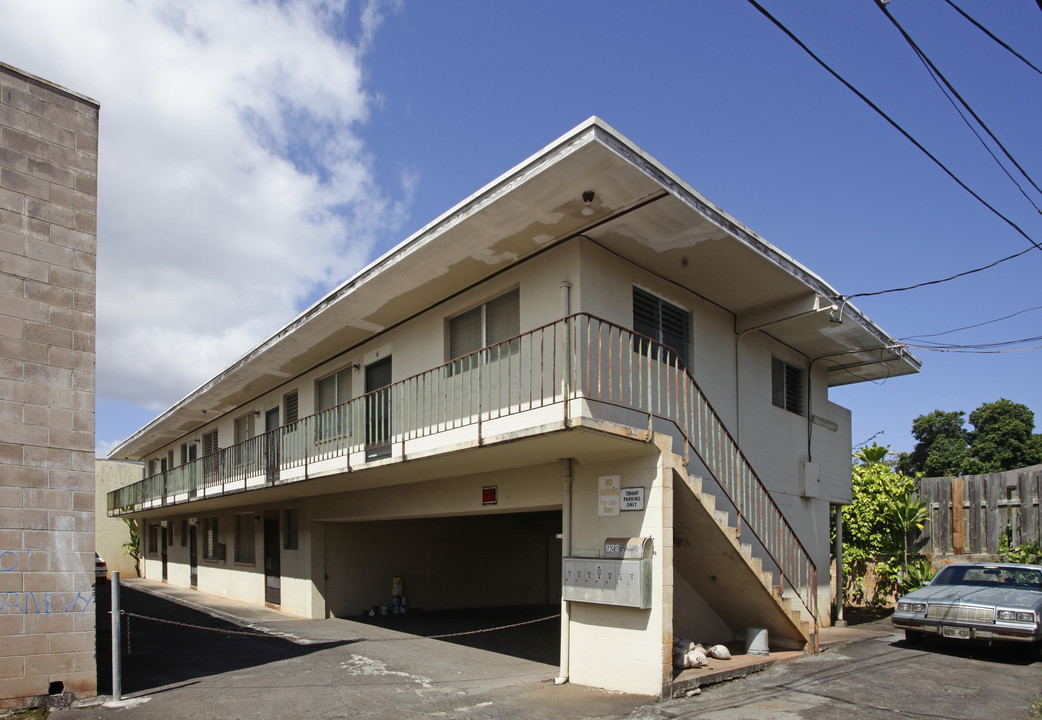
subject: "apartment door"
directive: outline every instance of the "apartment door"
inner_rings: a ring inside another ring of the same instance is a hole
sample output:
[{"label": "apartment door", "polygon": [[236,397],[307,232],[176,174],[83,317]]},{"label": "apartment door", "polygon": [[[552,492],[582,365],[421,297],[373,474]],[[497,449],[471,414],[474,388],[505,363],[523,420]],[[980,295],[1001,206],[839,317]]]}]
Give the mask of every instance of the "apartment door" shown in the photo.
[{"label": "apartment door", "polygon": [[392,375],[391,355],[365,367],[366,376],[365,380],[366,444],[366,460],[389,457],[391,453],[391,416],[390,387]]},{"label": "apartment door", "polygon": [[162,578],[163,581],[167,581],[168,577],[168,532],[172,532],[172,528],[168,529],[165,525],[161,527],[161,548]]},{"label": "apartment door", "polygon": [[265,600],[266,604],[281,605],[281,578],[279,510],[267,510],[264,515],[264,559],[265,581]]},{"label": "apartment door", "polygon": [[281,439],[278,430],[280,423],[280,409],[276,407],[266,411],[265,418],[264,453],[267,482],[272,483],[276,482],[279,478],[280,454],[280,445]]},{"label": "apartment door", "polygon": [[189,548],[190,570],[190,586],[194,588],[198,586],[198,547],[197,526],[194,524],[189,524]]}]

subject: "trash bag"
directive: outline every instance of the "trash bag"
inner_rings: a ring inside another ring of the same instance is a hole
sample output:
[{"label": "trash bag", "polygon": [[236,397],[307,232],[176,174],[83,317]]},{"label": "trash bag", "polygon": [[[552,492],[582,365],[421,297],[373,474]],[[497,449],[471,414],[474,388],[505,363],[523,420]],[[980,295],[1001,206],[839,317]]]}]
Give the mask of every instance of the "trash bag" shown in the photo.
[{"label": "trash bag", "polygon": [[729,650],[726,646],[718,644],[710,647],[708,650],[708,654],[712,657],[717,659],[728,660],[732,658],[732,656]]},{"label": "trash bag", "polygon": [[697,646],[696,648],[689,651],[686,656],[687,658],[687,667],[692,667],[692,668],[709,666],[708,659],[706,653],[701,648],[701,646]]}]

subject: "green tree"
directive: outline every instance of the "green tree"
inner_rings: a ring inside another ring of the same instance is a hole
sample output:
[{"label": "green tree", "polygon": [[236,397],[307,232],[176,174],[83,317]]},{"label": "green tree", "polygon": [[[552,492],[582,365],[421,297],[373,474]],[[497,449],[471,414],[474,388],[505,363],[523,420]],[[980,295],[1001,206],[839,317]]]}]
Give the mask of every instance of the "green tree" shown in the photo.
[{"label": "green tree", "polygon": [[964,411],[948,412],[937,409],[926,415],[919,416],[913,421],[912,434],[918,442],[912,452],[899,455],[897,470],[905,475],[935,477],[960,474],[970,455],[969,434],[964,425]]},{"label": "green tree", "polygon": [[982,404],[968,416],[973,430],[964,428],[964,412],[936,410],[913,420],[912,433],[918,442],[911,453],[902,453],[898,460],[897,469],[905,475],[934,477],[976,474],[1009,470],[1042,463],[1042,435],[1034,434],[1034,413],[1024,405],[1003,398],[994,402]]},{"label": "green tree", "polygon": [[900,530],[903,542],[903,558],[902,569],[907,579],[909,569],[909,542],[912,538],[912,533],[918,530],[921,531],[929,517],[928,505],[926,501],[915,497],[912,492],[908,491],[897,497],[888,498],[883,501],[886,512],[886,518],[890,521]]},{"label": "green tree", "polygon": [[[905,513],[902,517],[909,520],[908,525],[898,522],[895,512],[914,504],[915,479],[897,471],[886,459],[889,448],[875,444],[859,450],[854,456],[852,502],[842,509],[844,531],[843,535],[844,573],[846,581],[846,595],[851,601],[877,604],[886,601],[890,594],[902,581],[902,566],[907,567],[908,561],[901,562],[906,546],[906,531],[923,520],[915,512]],[[864,580],[870,566],[874,567],[877,578],[875,592],[868,595]]]},{"label": "green tree", "polygon": [[1042,436],[1034,435],[1034,413],[1024,405],[1002,398],[994,402],[983,404],[969,415],[969,421],[974,427],[969,436],[972,455],[981,468],[974,472],[1000,472],[1042,463]]}]

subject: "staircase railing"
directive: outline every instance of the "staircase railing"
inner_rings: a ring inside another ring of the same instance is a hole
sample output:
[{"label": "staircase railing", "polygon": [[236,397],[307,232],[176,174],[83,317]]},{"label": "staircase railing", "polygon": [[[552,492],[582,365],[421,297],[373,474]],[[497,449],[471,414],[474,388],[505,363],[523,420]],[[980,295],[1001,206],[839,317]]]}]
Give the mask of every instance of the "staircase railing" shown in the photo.
[{"label": "staircase railing", "polygon": [[630,410],[636,410],[672,423],[684,438],[686,460],[693,451],[727,497],[738,518],[740,537],[753,536],[779,572],[782,581],[801,602],[812,619],[816,631],[818,614],[816,565],[784,514],[676,352],[652,339],[593,316],[581,315],[574,319],[578,333],[576,352],[586,353],[575,365],[582,373],[580,389],[584,397]]}]

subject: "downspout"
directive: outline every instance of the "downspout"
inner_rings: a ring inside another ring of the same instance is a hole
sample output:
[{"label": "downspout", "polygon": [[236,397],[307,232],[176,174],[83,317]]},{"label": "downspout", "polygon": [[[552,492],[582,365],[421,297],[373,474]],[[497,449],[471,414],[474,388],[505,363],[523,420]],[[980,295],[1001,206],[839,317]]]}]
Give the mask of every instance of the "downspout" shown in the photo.
[{"label": "downspout", "polygon": [[[571,532],[573,469],[573,459],[561,459],[562,497],[562,559],[570,557],[572,549]],[[554,681],[556,686],[568,683],[570,670],[570,602],[563,599],[562,594],[561,607],[560,672]]]},{"label": "downspout", "polygon": [[569,317],[571,313],[570,295],[571,283],[565,279],[560,286],[560,294],[561,316],[563,320],[564,345],[561,384],[562,402],[564,410],[563,422],[566,429],[569,425],[569,414],[570,400],[569,395],[571,388],[571,358],[572,348],[571,327]]},{"label": "downspout", "polygon": [[[572,507],[573,461],[569,458],[561,460],[562,498],[562,562],[571,555],[572,549],[571,529]],[[554,681],[556,686],[568,683],[570,670],[570,602],[563,599],[562,592],[561,607],[560,672]],[[563,280],[560,287],[561,312],[566,324],[571,313],[570,295],[571,283]],[[567,360],[570,356],[570,343],[566,342],[565,359],[565,371],[562,380],[562,397],[565,407],[565,423],[567,427],[568,390],[570,370]]]}]

